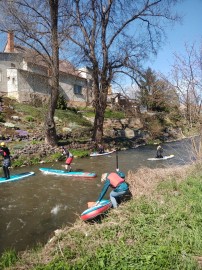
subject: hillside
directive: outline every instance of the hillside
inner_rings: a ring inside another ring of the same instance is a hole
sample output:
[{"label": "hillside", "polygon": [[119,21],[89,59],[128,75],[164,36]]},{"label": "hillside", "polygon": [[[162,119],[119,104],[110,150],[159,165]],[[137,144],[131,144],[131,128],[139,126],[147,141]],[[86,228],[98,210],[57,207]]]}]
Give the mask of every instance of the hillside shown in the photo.
[{"label": "hillside", "polygon": [[[60,147],[52,147],[45,144],[44,139],[44,118],[46,114],[46,107],[36,107],[26,104],[20,104],[13,100],[6,98],[1,98],[0,124],[1,128],[0,140],[9,142],[9,147],[12,153],[13,159],[12,166],[28,165],[43,162],[51,162],[61,157]],[[180,116],[173,113],[168,114],[162,113],[143,113],[126,115],[123,111],[115,111],[108,108],[105,114],[104,131],[104,135],[103,142],[105,149],[112,149],[116,148],[120,149],[133,148],[143,144],[165,141],[169,141],[183,138],[185,130]],[[65,110],[57,109],[55,115],[55,120],[58,138],[58,145],[66,145],[72,151],[74,155],[80,157],[89,155],[90,152],[96,149],[95,143],[91,140],[93,125],[94,113],[92,108],[66,108]]]}]

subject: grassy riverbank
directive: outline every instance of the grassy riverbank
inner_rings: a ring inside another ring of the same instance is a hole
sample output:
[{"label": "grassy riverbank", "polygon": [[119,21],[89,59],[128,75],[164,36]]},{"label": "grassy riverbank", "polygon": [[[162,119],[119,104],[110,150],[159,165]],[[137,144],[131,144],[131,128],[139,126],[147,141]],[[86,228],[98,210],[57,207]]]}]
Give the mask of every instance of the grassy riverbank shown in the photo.
[{"label": "grassy riverbank", "polygon": [[167,169],[141,169],[135,173],[131,172],[128,173],[127,180],[130,184],[130,188],[133,195],[133,199],[123,204],[116,210],[112,209],[101,221],[93,224],[85,223],[78,219],[72,228],[67,227],[60,231],[49,241],[45,247],[26,252],[16,257],[14,252],[8,252],[3,255],[0,262],[1,269],[30,270],[71,270],[82,269],[86,270],[99,269],[138,269],[142,270],[163,269],[202,269],[202,202],[202,163],[186,167]]}]

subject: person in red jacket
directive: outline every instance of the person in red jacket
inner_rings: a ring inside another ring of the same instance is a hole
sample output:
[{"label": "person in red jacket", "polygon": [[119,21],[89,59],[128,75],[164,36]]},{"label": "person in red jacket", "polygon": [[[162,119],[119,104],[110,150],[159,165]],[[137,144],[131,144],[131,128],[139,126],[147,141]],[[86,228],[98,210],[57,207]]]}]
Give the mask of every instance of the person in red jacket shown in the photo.
[{"label": "person in red jacket", "polygon": [[62,146],[63,154],[64,155],[66,155],[65,168],[69,173],[71,170],[71,164],[73,160],[73,154],[65,148],[63,147]]},{"label": "person in red jacket", "polygon": [[102,199],[106,193],[109,187],[110,187],[113,189],[110,193],[110,199],[112,203],[114,209],[118,207],[117,199],[121,196],[127,194],[129,190],[129,186],[128,185],[122,177],[116,172],[112,172],[110,173],[106,173],[102,174],[101,178],[101,182],[104,182],[104,185],[96,203],[98,204]]},{"label": "person in red jacket", "polygon": [[4,176],[6,179],[10,179],[10,173],[9,168],[11,165],[10,152],[8,148],[8,146],[7,148],[5,144],[3,141],[0,145],[0,154],[3,158],[3,162],[2,164],[4,175]]}]

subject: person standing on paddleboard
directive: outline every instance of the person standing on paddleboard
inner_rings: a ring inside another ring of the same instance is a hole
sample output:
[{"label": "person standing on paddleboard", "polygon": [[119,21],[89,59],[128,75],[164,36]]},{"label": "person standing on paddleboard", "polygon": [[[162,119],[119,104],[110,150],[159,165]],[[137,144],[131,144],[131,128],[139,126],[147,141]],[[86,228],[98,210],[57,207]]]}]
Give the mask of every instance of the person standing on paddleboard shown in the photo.
[{"label": "person standing on paddleboard", "polygon": [[10,152],[8,148],[8,146],[7,148],[5,144],[3,141],[0,145],[0,154],[3,158],[3,160],[2,165],[5,179],[10,179],[10,173],[9,168],[11,165]]},{"label": "person standing on paddleboard", "polygon": [[129,187],[127,183],[125,182],[124,178],[120,177],[117,172],[112,172],[110,173],[106,173],[102,174],[101,178],[101,182],[104,182],[104,185],[97,201],[97,205],[100,202],[106,193],[109,187],[110,187],[113,189],[110,193],[110,199],[112,203],[114,209],[118,207],[117,199],[121,196],[127,194],[129,191]]},{"label": "person standing on paddleboard", "polygon": [[99,154],[103,154],[105,151],[104,150],[104,146],[102,144],[98,144],[98,152]]},{"label": "person standing on paddleboard", "polygon": [[163,149],[161,145],[158,145],[157,148],[156,158],[163,158]]},{"label": "person standing on paddleboard", "polygon": [[63,154],[64,155],[66,155],[65,168],[69,173],[71,170],[71,164],[73,160],[73,154],[69,151],[63,147],[62,146]]}]

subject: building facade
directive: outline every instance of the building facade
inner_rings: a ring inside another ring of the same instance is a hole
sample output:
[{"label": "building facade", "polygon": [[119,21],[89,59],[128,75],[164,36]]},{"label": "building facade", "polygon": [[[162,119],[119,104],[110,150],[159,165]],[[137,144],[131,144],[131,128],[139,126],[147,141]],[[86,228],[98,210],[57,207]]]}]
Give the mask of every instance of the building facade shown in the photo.
[{"label": "building facade", "polygon": [[[14,44],[14,37],[12,32],[8,34],[8,38],[7,43],[3,52],[0,52],[0,96],[6,96],[15,99],[20,102],[35,103],[36,101],[44,103],[50,96],[51,91],[50,78],[50,70],[45,62],[41,57],[31,50],[23,48]],[[77,71],[69,61],[60,60],[59,65],[59,90],[66,100],[69,106],[86,106],[91,103],[93,98],[92,87],[92,82],[89,68],[84,68]]]}]

